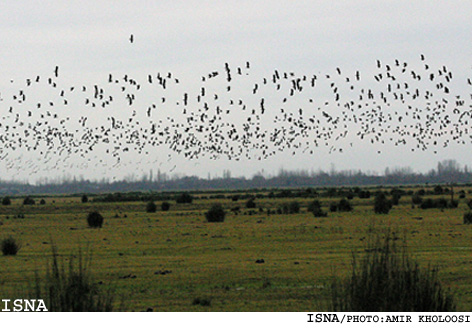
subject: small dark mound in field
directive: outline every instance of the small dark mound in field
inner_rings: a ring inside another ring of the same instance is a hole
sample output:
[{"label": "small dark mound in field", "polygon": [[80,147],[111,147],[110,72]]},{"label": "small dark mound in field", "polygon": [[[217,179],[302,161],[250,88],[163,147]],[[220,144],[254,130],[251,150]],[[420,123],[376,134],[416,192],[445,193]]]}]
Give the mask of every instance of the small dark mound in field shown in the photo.
[{"label": "small dark mound in field", "polygon": [[172,271],[170,270],[159,270],[157,271],[153,274],[160,275],[164,275],[172,273]]},{"label": "small dark mound in field", "polygon": [[260,264],[265,263],[265,260],[263,259],[258,259],[254,262]]},{"label": "small dark mound in field", "polygon": [[130,273],[130,274],[123,276],[119,277],[119,279],[133,279],[137,278],[137,276]]},{"label": "small dark mound in field", "polygon": [[202,298],[198,297],[193,300],[192,305],[210,306],[211,306],[211,300],[207,298]]}]

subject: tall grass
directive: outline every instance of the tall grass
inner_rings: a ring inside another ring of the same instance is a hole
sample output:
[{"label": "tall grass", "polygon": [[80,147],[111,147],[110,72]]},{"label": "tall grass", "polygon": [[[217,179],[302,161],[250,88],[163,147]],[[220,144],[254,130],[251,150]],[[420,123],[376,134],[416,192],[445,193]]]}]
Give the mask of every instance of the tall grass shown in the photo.
[{"label": "tall grass", "polygon": [[388,231],[383,241],[378,238],[372,243],[362,259],[360,260],[353,254],[351,276],[344,280],[333,279],[331,291],[330,310],[351,312],[362,311],[373,312],[377,311],[398,312],[438,312],[456,311],[456,305],[452,293],[442,287],[437,275],[437,268],[431,267],[421,268],[418,263],[409,257],[404,247],[399,250],[396,244],[396,236]]},{"label": "tall grass", "polygon": [[44,279],[40,279],[39,275],[36,273],[35,285],[30,288],[30,297],[38,299],[43,299],[49,311],[62,312],[98,312],[113,311],[116,297],[113,289],[109,288],[105,290],[100,288],[99,284],[93,281],[90,269],[91,259],[90,253],[84,257],[80,248],[77,255],[71,255],[67,266],[59,256],[56,247],[52,245],[52,259],[48,264]]}]

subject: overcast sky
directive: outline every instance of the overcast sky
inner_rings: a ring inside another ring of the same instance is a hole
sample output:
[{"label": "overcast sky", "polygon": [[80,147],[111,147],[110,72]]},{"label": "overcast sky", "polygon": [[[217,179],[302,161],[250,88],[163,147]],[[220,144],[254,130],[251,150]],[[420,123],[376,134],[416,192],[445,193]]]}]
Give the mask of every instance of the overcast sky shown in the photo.
[{"label": "overcast sky", "polygon": [[[106,82],[108,74],[142,77],[159,72],[171,72],[180,79],[182,89],[198,92],[201,76],[216,70],[223,71],[225,62],[235,67],[251,63],[250,75],[255,80],[270,76],[275,69],[303,74],[333,74],[338,66],[348,73],[358,70],[370,78],[365,85],[372,83],[377,59],[390,64],[396,59],[410,63],[412,67],[421,67],[420,54],[424,54],[429,65],[436,67],[447,66],[458,82],[455,92],[471,102],[465,79],[472,77],[472,44],[469,39],[472,28],[472,2],[468,1],[227,1],[200,1],[1,1],[0,6],[0,93],[4,99],[0,104],[3,126],[16,123],[6,118],[11,104],[7,98],[16,90],[24,87],[18,82],[38,75],[45,76],[53,74],[54,66],[60,66],[61,85],[92,85]],[[434,167],[439,160],[456,159],[462,164],[472,164],[471,142],[469,138],[464,145],[451,144],[434,152],[430,150],[411,152],[410,146],[396,147],[388,143],[379,146],[357,141],[354,147],[347,148],[342,152],[329,153],[329,147],[313,148],[313,154],[299,151],[294,156],[291,149],[281,151],[265,160],[248,159],[236,161],[225,158],[210,159],[207,155],[190,161],[159,147],[147,155],[132,153],[118,165],[103,157],[104,145],[88,157],[72,159],[53,168],[54,153],[49,161],[35,151],[5,149],[0,168],[9,178],[33,180],[43,176],[82,175],[89,178],[117,178],[148,173],[150,169],[173,173],[220,176],[226,168],[235,176],[251,176],[257,172],[274,173],[281,169],[329,170],[333,165],[337,169],[360,169],[382,172],[386,168],[407,166],[423,171]],[[85,112],[97,123],[111,112]],[[251,89],[240,88],[238,97],[250,96]],[[71,113],[58,113],[62,117],[79,117],[72,108]],[[162,117],[173,116],[172,108],[166,107]],[[118,104],[109,111],[122,110]],[[142,97],[153,96],[143,91]],[[135,42],[128,42],[132,33]],[[221,83],[221,90],[225,90],[226,84]],[[137,112],[147,109],[136,107]],[[49,97],[42,94],[33,97]]]}]

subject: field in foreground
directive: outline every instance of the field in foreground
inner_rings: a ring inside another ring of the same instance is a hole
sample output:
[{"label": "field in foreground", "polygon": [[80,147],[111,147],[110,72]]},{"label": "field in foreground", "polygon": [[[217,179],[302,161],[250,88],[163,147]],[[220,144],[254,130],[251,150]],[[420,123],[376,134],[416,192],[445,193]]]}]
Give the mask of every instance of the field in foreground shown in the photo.
[{"label": "field in foreground", "polygon": [[[96,281],[116,287],[118,294],[126,295],[126,311],[141,311],[150,308],[157,311],[325,311],[332,275],[345,276],[350,272],[353,251],[360,256],[367,250],[369,238],[393,230],[406,239],[409,252],[423,266],[430,264],[439,266],[439,277],[443,284],[454,291],[460,311],[470,311],[472,307],[472,226],[463,224],[463,213],[468,210],[466,198],[460,200],[458,209],[428,209],[412,208],[411,196],[405,194],[387,215],[373,214],[373,197],[366,199],[353,198],[351,202],[354,208],[352,212],[329,212],[329,204],[339,200],[338,196],[317,196],[329,217],[316,219],[306,208],[315,197],[267,198],[267,193],[254,191],[256,209],[246,209],[247,193],[242,191],[240,200],[231,199],[237,192],[218,193],[218,199],[211,199],[215,194],[198,193],[191,204],[177,204],[173,200],[169,211],[161,212],[159,200],[157,213],[147,213],[145,201],[117,202],[82,202],[79,196],[47,197],[36,197],[36,205],[23,205],[23,198],[12,199],[12,205],[0,207],[0,237],[12,236],[21,241],[22,247],[17,256],[0,256],[0,293],[2,298],[9,298],[33,283],[35,271],[43,275],[46,264],[51,257],[51,240],[57,247],[60,255],[65,261],[80,248],[92,250],[92,270]],[[223,223],[207,223],[204,214],[213,203],[221,203],[228,212]],[[92,210],[98,210],[106,218],[102,229],[87,228],[86,215]],[[277,214],[278,207],[295,200],[302,206],[297,214]],[[46,205],[38,205],[41,198],[45,199]],[[208,301],[195,305],[197,299]],[[450,196],[423,196],[433,198]]]}]

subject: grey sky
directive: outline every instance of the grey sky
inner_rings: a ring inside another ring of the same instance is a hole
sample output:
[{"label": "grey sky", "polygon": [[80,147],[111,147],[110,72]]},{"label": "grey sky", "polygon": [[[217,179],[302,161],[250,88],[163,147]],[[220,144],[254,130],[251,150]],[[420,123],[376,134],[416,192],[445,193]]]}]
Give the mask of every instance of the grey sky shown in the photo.
[{"label": "grey sky", "polygon": [[[464,81],[472,75],[472,45],[469,40],[472,29],[472,3],[468,1],[239,1],[4,1],[0,3],[0,39],[2,43],[0,54],[0,94],[7,95],[20,87],[17,82],[37,75],[50,76],[55,66],[59,65],[62,86],[105,83],[109,73],[119,76],[124,74],[144,78],[148,73],[171,72],[182,81],[181,89],[176,90],[176,97],[183,89],[198,92],[200,77],[214,70],[223,71],[225,61],[235,67],[251,61],[251,76],[254,80],[270,76],[274,70],[294,71],[298,74],[333,73],[338,66],[348,73],[360,70],[365,78],[366,87],[373,82],[376,59],[390,63],[396,59],[420,66],[419,54],[424,54],[431,66],[448,66],[458,82],[455,91],[470,100],[470,91]],[[212,160],[206,157],[191,161],[160,148],[150,155],[129,154],[116,167],[108,159],[97,166],[104,148],[100,148],[88,158],[76,158],[53,169],[49,163],[41,167],[42,156],[24,149],[11,151],[0,165],[0,169],[12,178],[33,180],[42,176],[81,175],[92,178],[106,176],[119,178],[133,174],[139,176],[151,169],[206,176],[209,172],[214,176],[229,168],[235,176],[253,174],[262,170],[267,173],[275,173],[280,169],[329,169],[333,163],[337,169],[360,169],[382,171],[385,167],[410,166],[418,170],[430,169],[440,160],[454,158],[463,164],[472,163],[471,143],[461,146],[453,144],[435,154],[431,151],[410,152],[410,147],[394,147],[387,142],[379,155],[378,149],[367,142],[359,142],[342,153],[329,153],[329,147],[317,147],[312,155],[300,152],[292,157],[292,149],[263,160],[230,161],[226,159]],[[111,112],[77,110],[98,122]],[[10,106],[7,99],[0,104],[0,113],[3,117]],[[72,111],[61,116],[78,117],[78,113]],[[173,116],[170,105],[162,115]],[[152,97],[151,91],[143,91],[143,98]],[[132,45],[128,40],[131,33],[136,38]],[[109,110],[118,111],[123,110],[117,105]],[[35,97],[48,97],[39,91]]]}]

